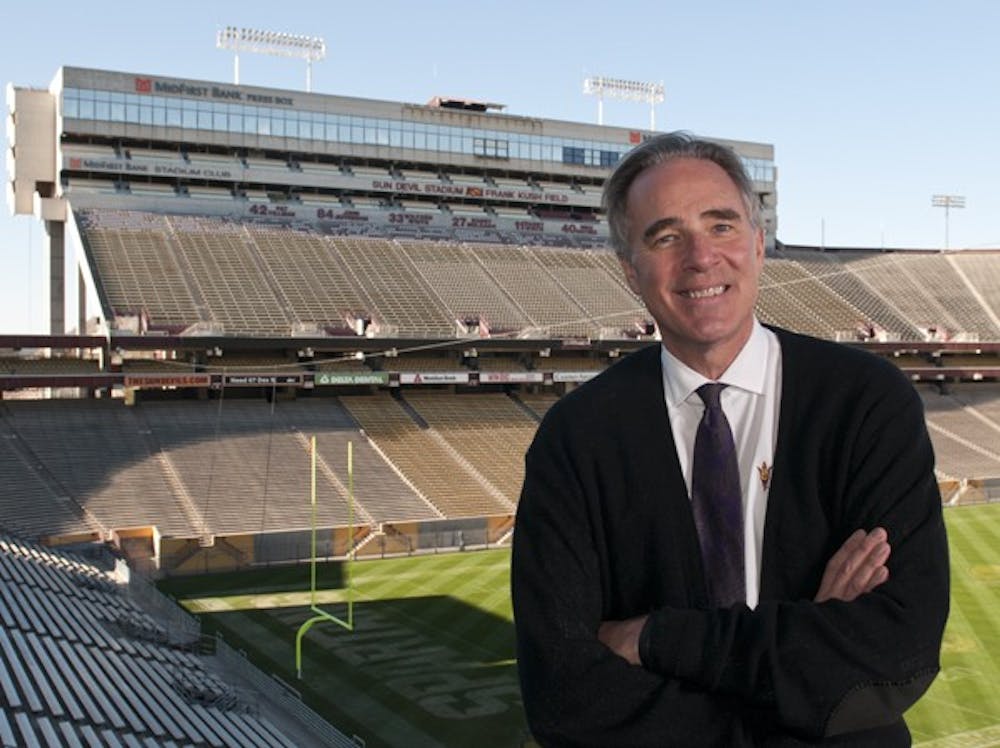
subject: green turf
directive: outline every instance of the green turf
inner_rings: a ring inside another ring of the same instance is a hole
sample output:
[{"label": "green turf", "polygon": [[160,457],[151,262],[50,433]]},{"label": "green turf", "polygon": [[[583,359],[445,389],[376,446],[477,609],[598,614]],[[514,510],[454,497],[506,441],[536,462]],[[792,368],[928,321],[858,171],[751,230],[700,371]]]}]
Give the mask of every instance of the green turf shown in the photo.
[{"label": "green turf", "polygon": [[952,589],[950,614],[942,650],[942,671],[925,696],[906,715],[916,745],[940,747],[983,748],[1000,745],[1000,504],[946,508],[945,514],[949,535]]},{"label": "green turf", "polygon": [[[345,733],[361,735],[369,748],[380,746],[444,747],[476,745],[481,748],[520,746],[526,734],[515,669],[512,617],[508,588],[510,551],[498,550],[358,562],[354,566],[354,633],[323,622],[310,629],[303,647],[303,679],[297,682],[294,671],[294,637],[297,629],[309,616],[309,566],[300,566],[298,592],[288,585],[287,570],[265,571],[239,577],[191,578],[164,583],[163,589],[182,600],[187,608],[202,615],[205,631],[221,631],[228,643],[247,651],[265,672],[274,672],[301,691],[308,704]],[[318,595],[321,607],[345,619],[344,589],[332,589]],[[325,569],[326,578],[337,578],[341,569]]]},{"label": "green turf", "polygon": [[[252,573],[172,580],[162,585],[193,611],[201,613],[206,631],[221,631],[228,642],[247,651],[257,664],[298,687],[309,704],[344,732],[360,734],[370,746],[506,748],[521,745],[527,734],[517,688],[508,582],[509,550],[498,550],[359,562],[354,565],[356,629],[352,634],[333,624],[319,623],[308,632],[303,651],[303,681],[294,679],[294,636],[299,625],[309,617],[309,566],[256,571]],[[928,693],[906,716],[916,744],[930,748],[983,748],[1000,745],[1000,577],[1000,505],[947,508],[952,570],[952,606],[942,654],[943,671]],[[319,567],[318,578],[331,584],[318,595],[322,607],[345,618],[342,566],[330,564]]]}]

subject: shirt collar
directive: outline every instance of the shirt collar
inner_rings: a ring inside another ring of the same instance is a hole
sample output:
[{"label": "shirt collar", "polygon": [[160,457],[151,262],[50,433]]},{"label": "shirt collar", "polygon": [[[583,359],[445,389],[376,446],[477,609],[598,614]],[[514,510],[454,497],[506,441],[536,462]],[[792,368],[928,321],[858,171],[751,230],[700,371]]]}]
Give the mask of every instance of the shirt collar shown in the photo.
[{"label": "shirt collar", "polygon": [[[765,330],[758,320],[754,319],[751,335],[732,363],[717,381],[758,395],[765,393],[768,349]],[[676,358],[665,347],[661,345],[661,364],[665,386],[664,390],[669,406],[674,407],[688,398],[702,385],[711,381]]]}]

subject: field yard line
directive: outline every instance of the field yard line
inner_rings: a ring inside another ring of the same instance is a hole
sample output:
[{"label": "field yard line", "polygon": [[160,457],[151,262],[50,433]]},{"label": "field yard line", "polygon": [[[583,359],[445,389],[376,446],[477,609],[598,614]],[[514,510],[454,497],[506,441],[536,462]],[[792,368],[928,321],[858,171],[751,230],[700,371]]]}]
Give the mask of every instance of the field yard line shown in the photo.
[{"label": "field yard line", "polygon": [[[182,607],[195,614],[202,613],[232,612],[243,610],[265,610],[284,607],[308,607],[312,600],[310,590],[300,592],[286,592],[270,594],[249,594],[196,598],[188,598],[181,600]],[[316,603],[345,603],[347,598],[344,590],[317,590]],[[267,603],[259,602],[265,598]]]}]

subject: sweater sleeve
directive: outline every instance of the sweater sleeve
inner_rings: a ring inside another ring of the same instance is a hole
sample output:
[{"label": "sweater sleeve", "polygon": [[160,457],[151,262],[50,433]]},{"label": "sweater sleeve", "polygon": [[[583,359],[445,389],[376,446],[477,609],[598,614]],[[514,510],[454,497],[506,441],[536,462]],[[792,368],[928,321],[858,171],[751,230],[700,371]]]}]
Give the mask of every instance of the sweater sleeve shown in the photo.
[{"label": "sweater sleeve", "polygon": [[526,476],[517,515],[512,558],[512,597],[515,617],[519,672],[526,715],[535,739],[543,746],[645,746],[740,745],[746,743],[732,698],[722,694],[708,694],[700,687],[629,665],[598,641],[597,633],[605,603],[599,550],[600,521],[586,501],[573,455],[561,439],[543,424],[526,458]]},{"label": "sweater sleeve", "polygon": [[[736,699],[771,716],[778,728],[810,738],[828,737],[898,723],[904,712],[929,686],[937,672],[940,648],[949,603],[947,547],[940,497],[933,471],[933,454],[918,396],[902,377],[889,380],[895,384],[852,404],[857,425],[845,435],[843,480],[825,475],[823,479],[842,486],[842,495],[834,499],[842,516],[832,518],[831,537],[839,544],[856,528],[886,527],[891,547],[888,582],[849,603],[835,600],[815,604],[811,598],[796,600],[763,600],[755,610],[737,607],[725,610],[660,609],[647,622],[645,667],[653,673],[682,681],[711,693]],[[811,421],[816,428],[823,418]]]}]

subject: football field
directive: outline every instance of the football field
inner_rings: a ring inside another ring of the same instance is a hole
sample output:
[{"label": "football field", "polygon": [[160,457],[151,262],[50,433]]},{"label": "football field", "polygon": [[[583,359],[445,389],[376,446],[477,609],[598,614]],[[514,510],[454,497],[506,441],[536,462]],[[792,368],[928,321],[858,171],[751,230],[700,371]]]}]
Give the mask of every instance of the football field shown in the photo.
[{"label": "football field", "polygon": [[[295,630],[309,618],[309,566],[256,571],[244,574],[171,580],[162,586],[200,616],[206,632],[220,631],[228,643],[243,650],[266,672],[273,672],[302,692],[304,700],[343,732],[363,736],[368,746],[509,748],[526,744],[527,734],[518,692],[509,592],[509,550],[493,550],[358,562],[352,568],[355,591],[354,632],[326,622],[312,626],[304,640],[302,680],[297,680],[294,668]],[[942,672],[928,693],[907,715],[916,745],[932,748],[986,748],[1000,743],[1000,505],[947,508],[952,570],[952,607],[942,655]],[[339,563],[320,566],[318,604],[338,617],[346,618],[344,569]]]},{"label": "football field", "polygon": [[929,748],[983,748],[1000,745],[1000,504],[946,508],[944,512],[948,529],[951,567],[951,607],[941,657],[942,671],[927,693],[906,715],[915,744]]}]

